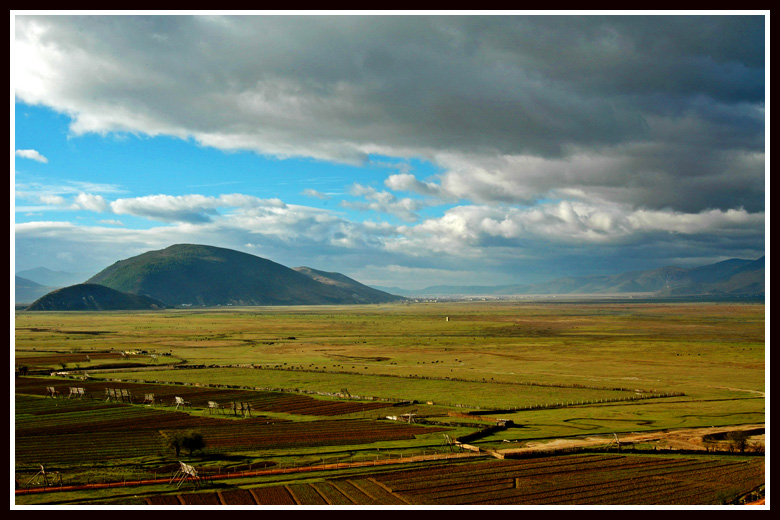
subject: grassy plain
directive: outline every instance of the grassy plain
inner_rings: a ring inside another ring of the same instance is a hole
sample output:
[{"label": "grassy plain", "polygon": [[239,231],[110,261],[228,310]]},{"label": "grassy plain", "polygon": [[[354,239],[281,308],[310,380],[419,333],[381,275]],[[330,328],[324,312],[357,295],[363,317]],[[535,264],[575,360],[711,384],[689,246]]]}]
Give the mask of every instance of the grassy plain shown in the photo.
[{"label": "grassy plain", "polygon": [[[512,419],[517,426],[479,440],[482,445],[500,448],[506,443],[594,434],[763,423],[765,411],[765,306],[758,303],[632,303],[604,301],[545,303],[516,301],[428,303],[333,307],[274,307],[181,309],[152,312],[17,312],[15,319],[15,364],[33,370],[61,370],[63,361],[68,369],[89,370],[91,379],[165,382],[323,393],[348,392],[354,396],[418,401],[407,409],[442,425],[454,422],[447,412],[504,410],[498,417]],[[275,453],[279,460],[316,456],[316,449]],[[134,371],[100,371],[100,366],[135,363]],[[123,351],[146,351],[146,355],[100,358]],[[435,442],[423,439],[417,442],[393,444],[393,450]],[[175,362],[203,368],[173,369]],[[545,405],[553,408],[511,410]]]}]

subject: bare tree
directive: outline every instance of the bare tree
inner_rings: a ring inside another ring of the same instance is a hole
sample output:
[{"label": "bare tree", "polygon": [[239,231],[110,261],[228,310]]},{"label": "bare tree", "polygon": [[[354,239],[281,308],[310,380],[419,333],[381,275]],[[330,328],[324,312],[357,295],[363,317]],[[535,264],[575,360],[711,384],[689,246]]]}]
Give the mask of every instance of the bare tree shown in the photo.
[{"label": "bare tree", "polygon": [[748,432],[742,431],[732,431],[727,434],[727,439],[729,442],[729,447],[730,451],[735,452],[744,453],[748,447],[749,441],[749,436]]}]

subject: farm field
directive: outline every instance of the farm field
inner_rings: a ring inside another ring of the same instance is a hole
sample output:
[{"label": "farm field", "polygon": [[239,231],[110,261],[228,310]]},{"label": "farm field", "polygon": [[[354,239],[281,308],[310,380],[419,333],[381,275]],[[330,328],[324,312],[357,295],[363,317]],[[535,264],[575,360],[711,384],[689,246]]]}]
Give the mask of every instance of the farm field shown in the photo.
[{"label": "farm field", "polygon": [[152,496],[145,499],[150,505],[201,503],[233,505],[491,505],[716,505],[733,499],[743,493],[745,487],[760,487],[764,481],[764,463],[754,460],[702,459],[679,457],[584,454],[508,461],[485,461],[454,465],[439,465],[429,468],[360,475],[348,478],[247,489],[238,488],[220,492],[206,491]]},{"label": "farm field", "polygon": [[[17,312],[15,327],[15,463],[18,482],[26,483],[43,463],[64,482],[80,483],[111,479],[146,479],[175,471],[181,459],[210,475],[242,468],[287,468],[341,461],[379,461],[421,453],[445,455],[454,451],[446,439],[460,439],[484,453],[526,454],[576,445],[603,448],[615,435],[639,450],[675,447],[667,435],[675,430],[726,432],[729,428],[749,430],[751,451],[763,446],[765,371],[765,321],[763,305],[720,303],[505,302],[428,303],[337,307],[207,308],[150,312]],[[407,504],[490,503],[469,492],[465,503],[450,495],[403,491],[374,475],[359,479],[362,488],[330,471],[306,481],[280,482],[274,500],[325,505],[368,503]],[[710,491],[685,483],[690,503],[722,503],[758,486],[763,478],[763,456],[752,455],[731,468],[737,480],[713,480]],[[119,492],[76,491],[16,496],[16,503],[124,503]],[[542,480],[517,476],[499,477],[503,503],[530,504]],[[227,495],[257,500],[258,490],[274,487],[268,477],[257,477],[199,499],[227,503]],[[655,476],[657,492],[644,495],[634,488],[620,486],[625,503],[673,503],[672,480]],[[691,459],[706,466],[730,448],[727,441],[705,442],[700,438],[683,446],[702,451]],[[174,453],[170,441],[177,433],[201,432],[207,444],[194,452]],[[562,494],[544,495],[546,503],[596,503],[596,489],[587,488],[570,501]],[[605,485],[626,479],[594,467],[593,479]],[[124,389],[134,396],[131,404],[110,398],[107,389]],[[149,497],[168,495],[172,485],[149,486]],[[362,489],[364,503],[348,499],[343,489]],[[233,403],[249,403],[251,412],[244,416],[230,408]],[[84,387],[87,397],[67,399],[71,387]],[[650,440],[630,444],[627,439],[640,433]],[[51,385],[61,394],[57,399],[46,397]],[[155,394],[155,405],[142,403],[146,394]],[[174,397],[181,397],[189,406],[174,407]],[[488,465],[519,462],[481,459]],[[506,427],[494,428],[497,419],[508,422]],[[724,460],[735,464],[739,457],[732,454]]]}]

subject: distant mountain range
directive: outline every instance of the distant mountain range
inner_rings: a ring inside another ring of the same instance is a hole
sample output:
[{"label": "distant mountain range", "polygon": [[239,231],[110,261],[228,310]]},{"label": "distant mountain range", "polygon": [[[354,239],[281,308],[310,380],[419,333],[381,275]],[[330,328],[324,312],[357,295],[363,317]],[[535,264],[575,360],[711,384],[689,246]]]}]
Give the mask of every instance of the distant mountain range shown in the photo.
[{"label": "distant mountain range", "polygon": [[21,271],[14,274],[19,277],[23,278],[40,285],[59,288],[76,284],[82,283],[95,273],[75,273],[59,271],[55,271],[42,267],[37,268]]},{"label": "distant mountain range", "polygon": [[[33,302],[30,310],[125,309],[199,306],[236,306],[358,304],[390,302],[419,297],[566,295],[642,294],[655,297],[678,297],[704,295],[728,297],[763,297],[765,292],[765,257],[755,260],[734,259],[696,268],[667,267],[619,274],[561,278],[538,284],[490,286],[434,286],[418,290],[406,290],[398,288],[369,287],[339,273],[326,272],[307,267],[289,268],[266,259],[238,251],[206,245],[179,244],[119,261],[81,283],[62,288],[43,285],[20,276],[16,277],[16,302]],[[41,269],[25,271],[33,276],[69,275]],[[114,291],[101,291],[100,285]]]},{"label": "distant mountain range", "polygon": [[658,297],[691,296],[702,295],[732,297],[751,296],[762,297],[765,293],[765,256],[755,260],[734,259],[700,267],[686,269],[677,267],[665,267],[653,270],[635,271],[613,275],[598,275],[578,277],[566,277],[536,284],[489,286],[433,286],[418,290],[407,290],[399,288],[376,287],[380,289],[408,297],[498,296],[521,295],[593,295],[642,293]]},{"label": "distant mountain range", "polygon": [[54,290],[55,290],[61,287],[43,285],[17,275],[15,278],[15,302],[20,303],[28,303],[32,302]]}]

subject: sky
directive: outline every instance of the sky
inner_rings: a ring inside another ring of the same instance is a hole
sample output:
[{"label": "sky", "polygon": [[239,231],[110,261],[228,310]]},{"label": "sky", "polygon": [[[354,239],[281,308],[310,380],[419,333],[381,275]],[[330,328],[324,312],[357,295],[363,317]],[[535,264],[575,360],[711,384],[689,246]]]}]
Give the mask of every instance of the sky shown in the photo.
[{"label": "sky", "polygon": [[368,285],[417,289],[435,285],[493,285],[533,283],[566,276],[609,274],[668,266],[692,267],[734,258],[755,259],[765,255],[768,226],[767,129],[768,10],[728,13],[551,15],[516,13],[452,14],[282,13],[161,15],[12,12],[11,70],[12,158],[12,239],[14,273],[38,267],[92,275],[117,261],[179,243],[206,244],[250,253],[291,267],[302,266],[342,273]]}]

